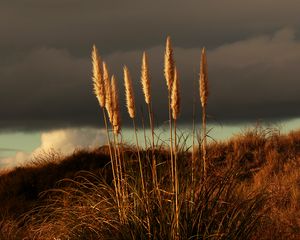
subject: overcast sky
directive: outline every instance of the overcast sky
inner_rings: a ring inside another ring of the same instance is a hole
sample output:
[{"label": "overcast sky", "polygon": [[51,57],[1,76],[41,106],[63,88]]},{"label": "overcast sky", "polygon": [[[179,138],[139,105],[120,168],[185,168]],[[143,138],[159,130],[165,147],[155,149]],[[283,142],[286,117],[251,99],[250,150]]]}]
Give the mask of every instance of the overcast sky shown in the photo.
[{"label": "overcast sky", "polygon": [[[97,46],[102,57],[109,65],[110,73],[116,74],[121,94],[121,105],[124,105],[122,69],[124,64],[128,65],[133,78],[138,110],[145,108],[140,87],[140,67],[142,51],[146,50],[149,56],[155,116],[159,124],[167,120],[167,91],[163,73],[163,59],[166,36],[171,35],[182,91],[182,110],[180,122],[191,122],[194,79],[198,80],[200,53],[204,45],[207,49],[210,94],[208,102],[208,112],[211,121],[231,123],[264,119],[273,120],[295,118],[300,116],[300,39],[299,0],[253,0],[249,1],[233,0],[196,0],[188,1],[165,0],[161,1],[125,0],[116,1],[91,0],[87,1],[77,0],[12,0],[6,1],[0,0],[0,130],[43,130],[68,127],[92,127],[101,125],[101,116],[97,101],[92,92],[90,53],[93,42]],[[128,118],[124,106],[122,110],[122,120],[126,125]],[[200,106],[197,96],[197,108],[200,115]]]}]

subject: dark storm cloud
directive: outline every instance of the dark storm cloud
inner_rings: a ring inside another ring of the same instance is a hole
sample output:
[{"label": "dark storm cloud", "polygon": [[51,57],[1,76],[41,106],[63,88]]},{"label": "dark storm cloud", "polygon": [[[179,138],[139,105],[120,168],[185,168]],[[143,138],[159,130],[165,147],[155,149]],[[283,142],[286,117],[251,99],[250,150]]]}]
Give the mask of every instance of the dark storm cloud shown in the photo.
[{"label": "dark storm cloud", "polygon": [[213,0],[198,0],[184,1],[178,0],[148,1],[132,0],[128,1],[94,0],[87,1],[75,0],[66,0],[62,1],[54,0],[26,0],[20,1],[13,0],[0,3],[0,13],[1,19],[0,23],[1,35],[0,48],[1,52],[21,51],[38,46],[49,46],[59,48],[67,48],[74,55],[86,56],[92,42],[98,43],[102,53],[108,53],[118,50],[133,50],[139,48],[146,48],[160,44],[167,33],[171,34],[176,40],[178,46],[186,48],[197,47],[204,45],[211,47],[215,47],[226,42],[231,42],[267,32],[269,33],[283,27],[299,27],[299,14],[300,2],[296,0],[255,0],[251,1],[229,0],[225,1]]},{"label": "dark storm cloud", "polygon": [[[96,101],[91,92],[91,73],[90,56],[91,44],[96,43],[103,57],[109,64],[112,73],[116,73],[122,93],[122,65],[128,64],[135,83],[138,111],[143,103],[139,83],[139,69],[142,50],[146,49],[149,53],[154,103],[156,117],[161,122],[167,119],[167,93],[163,75],[163,53],[166,34],[171,34],[174,43],[176,61],[179,70],[182,89],[183,109],[181,116],[182,121],[190,120],[192,115],[193,89],[193,79],[197,76],[199,69],[200,50],[203,45],[208,47],[209,76],[210,84],[209,115],[218,121],[236,121],[266,118],[283,118],[299,116],[300,97],[298,93],[300,88],[299,73],[300,52],[298,11],[300,2],[295,0],[279,1],[269,0],[241,1],[237,0],[219,1],[150,1],[90,1],[86,2],[77,0],[43,1],[26,0],[22,1],[14,0],[0,3],[0,28],[1,32],[0,47],[0,106],[1,112],[0,129],[34,129],[89,125],[99,126],[100,112]],[[127,116],[123,107],[123,120],[126,124]]]}]

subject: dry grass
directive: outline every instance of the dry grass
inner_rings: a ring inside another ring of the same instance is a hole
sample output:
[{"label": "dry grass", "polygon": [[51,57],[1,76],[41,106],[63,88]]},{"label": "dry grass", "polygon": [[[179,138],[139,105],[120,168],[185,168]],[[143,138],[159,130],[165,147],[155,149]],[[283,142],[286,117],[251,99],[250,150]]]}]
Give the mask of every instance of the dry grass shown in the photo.
[{"label": "dry grass", "polygon": [[98,100],[101,107],[103,108],[105,105],[105,88],[103,76],[102,65],[101,59],[99,55],[98,51],[95,45],[93,46],[92,55],[93,75],[92,79],[93,79],[94,92]]},{"label": "dry grass", "polygon": [[115,77],[114,78],[114,74],[111,79],[111,87],[112,101],[113,99],[112,104],[113,120],[112,122],[114,134],[119,134],[121,130],[121,119],[119,107],[119,96],[118,89]]},{"label": "dry grass", "polygon": [[[146,213],[146,207],[141,188],[140,179],[135,149],[124,147],[125,162],[130,163],[128,175],[132,177],[128,181],[129,199],[127,209],[128,223],[119,222],[117,202],[112,185],[112,177],[108,148],[90,152],[78,152],[66,159],[54,154],[42,156],[39,163],[33,163],[0,176],[1,220],[1,239],[21,239],[26,236],[32,239],[47,235],[51,239],[57,238],[66,239],[133,239],[133,236],[141,236],[142,240],[148,236],[146,214],[150,217],[152,239],[170,239],[173,207],[170,201],[172,197],[168,188],[170,179],[167,161],[170,153],[163,149],[156,153],[158,162],[158,177],[161,186],[169,191],[162,192],[162,207],[156,196],[151,194],[151,186],[148,185],[150,212]],[[188,239],[193,236],[197,239],[299,239],[300,233],[299,211],[300,207],[300,176],[298,170],[300,166],[300,131],[284,135],[259,128],[235,137],[225,142],[208,144],[208,176],[206,181],[196,185],[194,202],[186,201],[190,195],[190,166],[191,154],[184,150],[178,153],[180,189],[179,200],[180,213],[179,217],[181,239]],[[150,167],[144,164],[144,176],[151,176]],[[203,161],[198,157],[195,164],[200,168]],[[141,155],[144,160],[148,153],[142,150]],[[248,234],[240,238],[230,234]],[[196,174],[197,182],[201,181],[201,176]],[[77,172],[81,170],[88,170],[89,172]],[[21,216],[25,213],[26,221]],[[66,178],[70,180],[58,181]],[[47,190],[47,194],[40,194]]]},{"label": "dry grass", "polygon": [[206,161],[207,163],[206,154],[207,137],[206,126],[206,109],[208,98],[208,69],[207,65],[206,52],[204,47],[202,50],[201,56],[200,75],[199,84],[200,100],[202,107],[202,124],[203,140],[202,144],[203,160],[203,166],[204,178],[206,178],[207,174],[207,166]]},{"label": "dry grass", "polygon": [[113,120],[113,113],[112,100],[111,85],[110,78],[107,65],[104,61],[103,64],[103,75],[105,90],[105,107],[107,111],[109,118],[109,119],[112,124]]},{"label": "dry grass", "polygon": [[146,53],[147,52],[143,52],[142,62],[141,73],[141,79],[143,94],[144,92],[145,102],[149,105],[151,102],[151,89],[150,78],[149,73],[148,60]]},{"label": "dry grass", "polygon": [[166,81],[166,82],[169,92],[171,92],[171,90],[173,83],[174,73],[175,63],[173,55],[173,49],[171,44],[171,40],[170,36],[168,36],[166,42],[166,47],[164,59],[164,73]]},{"label": "dry grass", "polygon": [[174,79],[172,88],[171,99],[172,119],[177,120],[179,116],[180,110],[180,91],[178,75],[177,68],[175,68],[174,73]]},{"label": "dry grass", "polygon": [[130,74],[128,69],[127,66],[124,66],[123,70],[124,72],[124,82],[125,90],[126,100],[126,104],[128,112],[129,115],[131,119],[135,118],[135,102],[134,98],[132,82]]},{"label": "dry grass", "polygon": [[200,97],[200,101],[203,108],[207,105],[208,97],[208,74],[206,54],[205,47],[204,49],[203,47],[201,56],[200,75],[199,86]]}]

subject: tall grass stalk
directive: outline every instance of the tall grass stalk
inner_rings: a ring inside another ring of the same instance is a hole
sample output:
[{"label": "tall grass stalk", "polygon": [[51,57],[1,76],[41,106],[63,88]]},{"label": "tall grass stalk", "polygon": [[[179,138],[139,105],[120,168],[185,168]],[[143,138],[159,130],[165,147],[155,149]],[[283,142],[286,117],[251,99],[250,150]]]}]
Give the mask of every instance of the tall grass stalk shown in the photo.
[{"label": "tall grass stalk", "polygon": [[113,129],[115,145],[115,150],[116,160],[118,164],[120,176],[120,183],[122,198],[121,197],[122,203],[122,208],[121,206],[122,213],[122,217],[123,221],[126,221],[126,210],[128,195],[127,197],[126,181],[127,183],[126,176],[126,167],[124,159],[124,157],[122,161],[121,154],[119,140],[119,136],[121,129],[121,119],[120,115],[119,104],[118,89],[115,77],[112,74],[111,81],[111,87],[112,103],[113,121],[112,126],[113,124]]},{"label": "tall grass stalk", "polygon": [[193,101],[192,126],[192,158],[191,177],[191,199],[191,208],[194,202],[195,184],[195,167],[196,169],[195,162],[196,162],[195,157],[195,119],[196,113],[195,115],[196,107],[196,83],[195,72],[195,68],[193,71]]},{"label": "tall grass stalk", "polygon": [[[106,131],[107,142],[108,142],[109,153],[111,161],[113,177],[113,182],[115,189],[116,194],[118,197],[119,193],[118,182],[119,182],[117,174],[116,167],[112,151],[112,148],[109,133],[107,119],[105,111],[106,101],[107,100],[106,95],[106,86],[105,81],[107,81],[108,74],[105,62],[103,64],[105,71],[105,76],[102,67],[102,62],[97,49],[95,45],[93,45],[92,56],[93,74],[92,81],[93,79],[93,84],[94,92],[101,108],[103,113],[103,117]],[[117,198],[118,202],[118,207],[119,205],[119,198]]]},{"label": "tall grass stalk", "polygon": [[[135,104],[133,88],[132,82],[129,70],[125,65],[123,69],[124,73],[124,82],[125,88],[126,102],[127,108],[129,115],[132,120],[135,134],[136,143],[138,158],[140,172],[142,189],[143,197],[146,201],[146,212],[148,212],[149,205],[148,200],[148,195],[146,190],[144,177],[142,161],[141,160],[139,143],[137,133],[137,129],[135,119]],[[147,219],[147,223],[149,234],[149,238],[150,236],[150,223],[149,216],[148,213],[146,217]]]},{"label": "tall grass stalk", "polygon": [[[112,126],[114,125],[114,121],[113,117],[114,113],[113,99],[111,82],[108,70],[107,64],[103,61],[103,76],[105,91],[105,108],[107,113],[109,117],[110,122]],[[116,196],[119,208],[120,217],[121,219],[123,218],[121,213],[122,209],[121,204],[122,193],[121,182],[121,176],[120,167],[117,154],[115,152],[114,156],[111,162],[115,172],[115,177],[114,181],[117,188],[116,192]],[[114,137],[114,151],[116,148],[116,142]]]},{"label": "tall grass stalk", "polygon": [[135,120],[135,103],[133,89],[132,82],[129,70],[128,70],[127,66],[124,66],[123,70],[124,72],[124,83],[125,87],[126,103],[127,108],[128,112],[129,115],[132,120],[134,129],[136,142],[137,148],[138,159],[139,163],[140,171],[141,178],[142,188],[143,193],[145,193],[145,186],[143,170],[140,154],[140,149],[137,134],[137,130]]},{"label": "tall grass stalk", "polygon": [[171,93],[173,84],[174,72],[174,68],[175,64],[174,62],[173,51],[171,43],[171,39],[168,35],[166,42],[166,46],[164,58],[164,75],[165,77],[168,90],[168,100],[169,118],[170,138],[170,145],[171,165],[172,189],[174,193],[175,189],[174,168],[173,149],[173,145],[172,126],[172,122],[171,101]]},{"label": "tall grass stalk", "polygon": [[207,139],[206,134],[207,136],[206,129],[206,109],[208,97],[208,74],[207,65],[206,52],[204,47],[202,50],[201,56],[200,73],[200,84],[199,82],[200,88],[200,99],[202,107],[202,115],[203,135],[202,149],[203,161],[203,165],[204,179],[206,179],[207,175],[207,164],[206,151]]},{"label": "tall grass stalk", "polygon": [[144,139],[144,143],[145,149],[148,149],[147,138],[146,130],[145,125],[145,119],[144,114],[143,107],[141,107],[141,122],[143,130]]},{"label": "tall grass stalk", "polygon": [[171,101],[172,117],[174,121],[174,168],[175,198],[175,239],[177,239],[179,235],[179,214],[180,216],[178,199],[179,195],[179,184],[178,169],[177,164],[178,154],[177,133],[176,124],[180,111],[180,92],[178,74],[177,69],[175,66],[174,73],[174,79],[172,88]]},{"label": "tall grass stalk", "polygon": [[148,60],[146,52],[143,52],[142,62],[141,73],[141,79],[142,87],[145,99],[147,106],[149,118],[149,122],[150,126],[152,139],[151,138],[152,158],[152,176],[153,184],[157,191],[159,191],[158,188],[159,188],[157,178],[157,174],[156,159],[154,151],[155,150],[154,139],[154,127],[153,120],[151,92],[151,83],[149,73]]}]

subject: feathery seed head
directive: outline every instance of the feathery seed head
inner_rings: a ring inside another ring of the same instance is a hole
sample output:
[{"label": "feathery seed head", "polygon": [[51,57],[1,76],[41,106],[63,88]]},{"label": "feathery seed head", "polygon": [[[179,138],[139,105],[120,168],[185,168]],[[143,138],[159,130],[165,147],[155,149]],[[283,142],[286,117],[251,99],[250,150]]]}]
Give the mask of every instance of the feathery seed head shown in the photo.
[{"label": "feathery seed head", "polygon": [[111,87],[109,75],[106,63],[104,61],[103,63],[103,77],[105,89],[105,107],[107,111],[109,118],[109,119],[112,124],[113,120],[112,101]]},{"label": "feathery seed head", "polygon": [[120,133],[121,127],[121,118],[120,116],[119,105],[118,90],[115,77],[112,74],[111,81],[111,86],[112,104],[112,120],[113,130],[115,134],[116,134]]},{"label": "feathery seed head", "polygon": [[174,73],[174,79],[172,88],[171,101],[172,116],[175,121],[178,117],[180,112],[180,93],[179,82],[177,69],[175,66]]},{"label": "feathery seed head", "polygon": [[105,104],[105,91],[103,77],[103,73],[101,63],[101,59],[98,53],[98,51],[95,45],[93,45],[92,55],[93,75],[92,80],[93,78],[93,86],[94,92],[98,100],[101,107],[103,108]]},{"label": "feathery seed head", "polygon": [[168,36],[166,42],[166,46],[164,60],[164,73],[167,85],[169,92],[171,92],[172,84],[173,86],[174,68],[174,64],[173,49],[172,49],[170,36]]},{"label": "feathery seed head", "polygon": [[208,72],[207,65],[206,52],[204,47],[202,50],[201,58],[200,71],[200,78],[199,82],[200,88],[200,99],[202,107],[204,107],[207,105],[208,93]]},{"label": "feathery seed head", "polygon": [[132,82],[130,74],[128,69],[127,66],[124,66],[123,71],[124,69],[124,83],[125,87],[126,101],[127,108],[130,118],[134,118],[135,116],[135,104],[133,90]]},{"label": "feathery seed head", "polygon": [[148,61],[147,56],[145,52],[143,52],[142,64],[141,71],[141,79],[142,87],[145,98],[145,102],[148,104],[150,104],[151,98],[151,92],[150,81],[148,65]]}]

